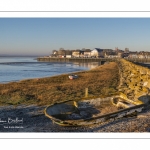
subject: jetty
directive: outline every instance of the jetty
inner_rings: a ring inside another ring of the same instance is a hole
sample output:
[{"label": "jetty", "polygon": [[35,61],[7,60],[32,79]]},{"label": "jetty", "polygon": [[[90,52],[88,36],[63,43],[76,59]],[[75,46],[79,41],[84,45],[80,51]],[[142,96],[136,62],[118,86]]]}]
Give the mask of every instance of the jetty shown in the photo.
[{"label": "jetty", "polygon": [[99,64],[104,64],[106,62],[112,62],[118,59],[114,58],[67,58],[63,57],[65,58],[53,57],[39,57],[38,56],[37,61],[50,62],[99,62]]}]

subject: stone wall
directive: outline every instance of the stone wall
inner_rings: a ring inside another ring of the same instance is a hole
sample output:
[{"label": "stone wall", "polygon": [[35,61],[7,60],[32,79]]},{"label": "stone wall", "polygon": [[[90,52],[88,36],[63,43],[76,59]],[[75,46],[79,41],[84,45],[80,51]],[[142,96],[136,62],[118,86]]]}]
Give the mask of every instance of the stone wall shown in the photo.
[{"label": "stone wall", "polygon": [[119,91],[127,96],[128,99],[135,101],[141,100],[142,101],[145,103],[149,103],[150,97],[150,69],[146,68],[147,67],[140,66],[126,60],[122,59],[117,63],[119,63],[120,79]]}]

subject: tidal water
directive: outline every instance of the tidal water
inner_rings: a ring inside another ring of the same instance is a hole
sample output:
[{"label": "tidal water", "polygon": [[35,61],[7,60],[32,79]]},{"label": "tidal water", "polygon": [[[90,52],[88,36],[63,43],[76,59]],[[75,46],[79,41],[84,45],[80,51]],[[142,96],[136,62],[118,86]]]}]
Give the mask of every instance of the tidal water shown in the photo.
[{"label": "tidal water", "polygon": [[73,63],[55,62],[40,62],[36,60],[36,57],[0,57],[0,83],[5,83],[27,79],[37,78],[48,77],[61,74],[75,72],[84,70],[88,70],[95,67],[99,65],[97,62],[83,63]]}]

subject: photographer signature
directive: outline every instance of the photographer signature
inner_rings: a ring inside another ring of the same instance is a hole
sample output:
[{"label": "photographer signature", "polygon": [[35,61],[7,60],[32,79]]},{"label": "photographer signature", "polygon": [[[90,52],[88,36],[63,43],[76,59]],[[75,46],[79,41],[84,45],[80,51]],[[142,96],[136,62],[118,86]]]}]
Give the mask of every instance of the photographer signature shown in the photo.
[{"label": "photographer signature", "polygon": [[0,118],[0,124],[7,124],[5,123],[12,124],[22,124],[23,122],[23,118],[19,119],[18,117],[14,118],[8,117],[9,118],[5,119]]}]

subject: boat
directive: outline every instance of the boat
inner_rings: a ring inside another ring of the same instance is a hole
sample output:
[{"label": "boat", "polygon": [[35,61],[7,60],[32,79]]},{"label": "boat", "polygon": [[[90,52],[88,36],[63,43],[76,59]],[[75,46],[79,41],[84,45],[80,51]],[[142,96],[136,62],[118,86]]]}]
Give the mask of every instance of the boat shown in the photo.
[{"label": "boat", "polygon": [[[53,104],[47,107],[46,107],[44,111],[46,116],[49,118],[55,123],[62,126],[76,126],[91,125],[99,123],[102,123],[109,120],[115,120],[126,116],[135,115],[143,110],[145,106],[145,104],[140,102],[135,104],[136,103],[130,103],[132,102],[126,100],[119,96],[113,96],[115,97],[99,98],[89,100],[85,100],[75,101],[71,100],[63,102]],[[113,107],[115,106],[116,107],[115,111],[110,112],[106,113],[102,113],[102,109],[106,107],[103,106],[108,106],[108,105]]]},{"label": "boat", "polygon": [[71,79],[77,79],[78,77],[78,75],[71,74],[70,76],[69,74],[69,79],[73,80]]}]

